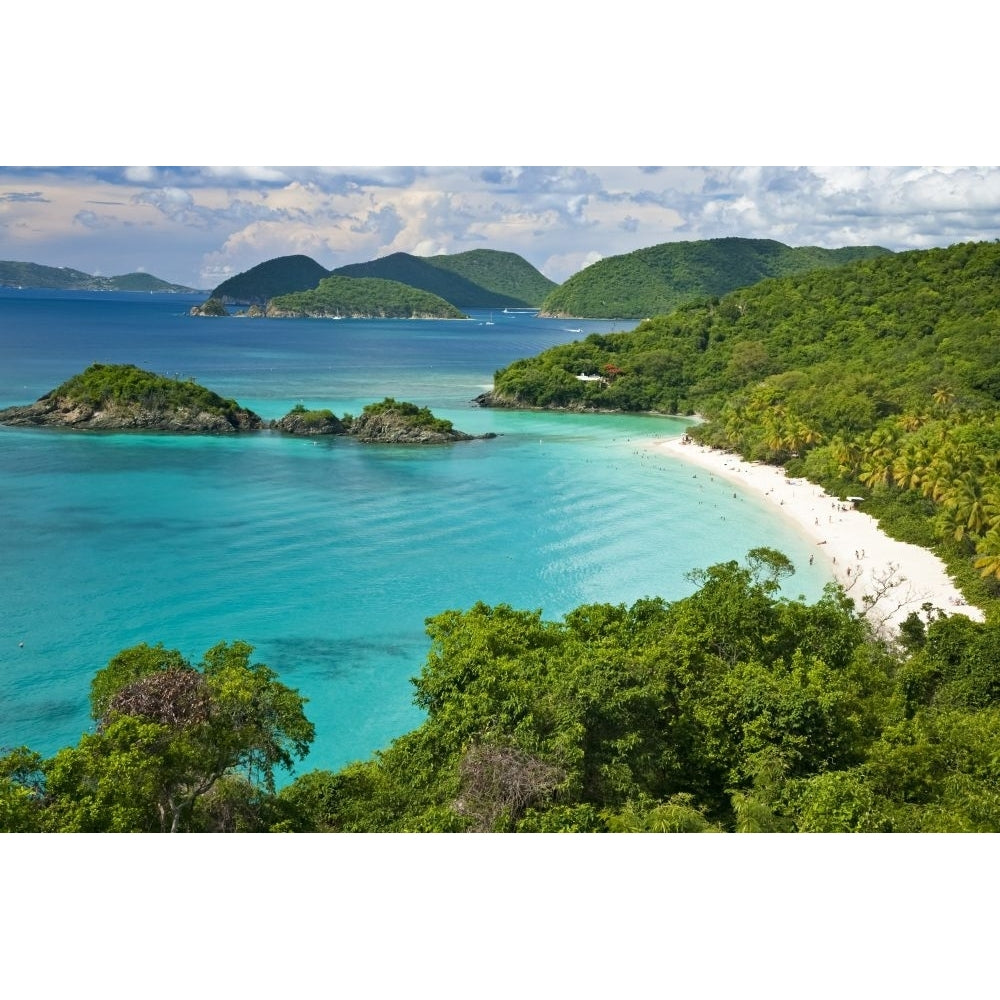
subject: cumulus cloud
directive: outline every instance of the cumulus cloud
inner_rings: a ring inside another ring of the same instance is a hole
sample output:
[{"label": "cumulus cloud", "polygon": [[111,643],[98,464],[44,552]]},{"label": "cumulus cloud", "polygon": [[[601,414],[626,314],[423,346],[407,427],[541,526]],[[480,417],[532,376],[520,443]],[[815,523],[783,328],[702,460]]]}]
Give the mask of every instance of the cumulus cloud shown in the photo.
[{"label": "cumulus cloud", "polygon": [[[517,252],[558,282],[595,260],[672,240],[736,236],[771,238],[793,245],[879,244],[897,250],[1000,235],[1000,167],[748,166],[498,166],[214,167],[0,168],[0,219],[8,232],[39,247],[34,258],[45,263],[44,249],[72,239],[91,256],[78,259],[83,270],[120,270],[125,247],[139,247],[139,233],[150,253],[134,254],[154,273],[205,288],[218,282],[207,278],[242,271],[270,257],[306,252],[328,268],[401,251],[429,255],[486,247]],[[115,205],[114,215],[101,212],[101,205]]]}]

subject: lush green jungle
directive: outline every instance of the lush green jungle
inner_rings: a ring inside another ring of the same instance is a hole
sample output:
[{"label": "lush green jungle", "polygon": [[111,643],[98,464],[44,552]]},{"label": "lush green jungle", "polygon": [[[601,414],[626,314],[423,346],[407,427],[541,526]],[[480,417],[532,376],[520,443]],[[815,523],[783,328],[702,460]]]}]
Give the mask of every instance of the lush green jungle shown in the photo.
[{"label": "lush green jungle", "polygon": [[28,262],[10,261],[0,261],[0,286],[96,291],[191,292],[195,289],[167,282],[144,272],[139,272],[109,277],[94,276],[72,268],[47,266]]},{"label": "lush green jungle", "polygon": [[815,247],[792,248],[774,240],[730,238],[665,243],[620,255],[604,258],[574,274],[546,297],[541,307],[542,315],[577,317],[638,318],[667,313],[689,302],[722,295],[737,288],[749,286],[769,277],[779,277],[821,269],[838,267],[851,261],[890,254],[882,247],[846,247],[832,250]]},{"label": "lush green jungle", "polygon": [[289,317],[302,316],[404,318],[428,317],[445,318],[464,318],[464,314],[448,302],[438,296],[403,283],[380,278],[352,278],[337,275],[321,279],[314,289],[277,296],[269,300],[266,315]]},{"label": "lush green jungle", "polygon": [[[863,260],[840,268],[771,280],[641,322],[633,332],[592,336],[513,364],[495,375],[496,400],[530,406],[579,407],[700,414],[706,419],[691,432],[699,441],[737,452],[747,458],[783,465],[836,493],[866,495],[866,508],[891,535],[938,550],[972,602],[987,605],[1000,595],[1000,289],[1000,243],[972,243]],[[578,373],[602,376],[598,381],[579,381]]]},{"label": "lush green jungle", "polygon": [[585,604],[556,622],[504,605],[447,611],[428,620],[428,659],[413,685],[426,721],[370,759],[333,771],[307,771],[279,788],[274,777],[305,758],[314,734],[303,699],[253,656],[246,642],[219,643],[194,665],[173,650],[143,645],[122,651],[95,674],[89,691],[94,725],[76,744],[45,760],[24,746],[0,755],[0,829],[10,832],[197,831],[847,832],[998,831],[1000,822],[1000,624],[978,624],[960,616],[910,617],[896,645],[878,639],[835,584],[813,605],[779,596],[780,582],[793,568],[775,549],[755,549],[747,557],[694,572],[695,593],[672,603],[647,598],[632,605]]}]

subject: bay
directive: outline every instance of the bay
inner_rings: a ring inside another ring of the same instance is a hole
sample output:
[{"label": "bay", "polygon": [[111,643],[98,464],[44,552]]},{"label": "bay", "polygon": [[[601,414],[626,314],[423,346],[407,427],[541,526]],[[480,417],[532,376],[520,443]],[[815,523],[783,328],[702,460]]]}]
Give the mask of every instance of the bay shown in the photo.
[{"label": "bay", "polygon": [[799,568],[785,592],[815,599],[827,579],[808,563],[810,544],[749,495],[649,450],[651,440],[681,432],[686,422],[651,416],[482,410],[472,404],[500,366],[589,333],[629,328],[624,322],[542,320],[530,312],[476,313],[467,321],[256,320],[191,318],[186,312],[199,296],[43,292],[0,289],[0,406],[30,402],[94,361],[132,364],[175,377],[190,378],[273,419],[297,404],[353,412],[388,395],[426,406],[471,434],[496,433],[497,438],[435,448],[368,446],[336,439],[313,442],[266,432],[234,438],[82,433],[0,427],[0,746],[28,745],[46,755],[75,742],[90,725],[87,698],[90,677],[119,650],[139,642],[162,643],[196,660],[215,642],[242,639],[255,646],[255,656],[308,698],[307,713],[318,729],[313,751],[298,770],[337,767],[370,754],[421,722],[410,684],[427,655],[424,619],[447,609],[506,603],[557,618],[583,602],[682,597],[694,588],[685,574],[767,544],[783,550]]}]

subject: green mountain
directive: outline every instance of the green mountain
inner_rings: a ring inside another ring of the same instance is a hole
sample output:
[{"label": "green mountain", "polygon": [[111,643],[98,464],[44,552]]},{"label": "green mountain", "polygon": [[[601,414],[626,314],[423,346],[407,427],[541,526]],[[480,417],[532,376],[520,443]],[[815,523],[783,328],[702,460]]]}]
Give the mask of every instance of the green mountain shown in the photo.
[{"label": "green mountain", "polygon": [[779,277],[818,269],[838,267],[851,261],[891,254],[882,247],[848,247],[832,250],[815,247],[793,248],[772,240],[732,238],[666,243],[601,260],[574,275],[547,296],[541,307],[542,315],[572,317],[646,317],[667,313],[687,302],[722,295],[737,288],[748,287],[768,277]]},{"label": "green mountain", "polygon": [[335,269],[332,274],[345,276],[382,278],[402,282],[435,294],[461,308],[478,308],[537,307],[557,285],[516,253],[480,249],[456,254],[420,257],[405,253],[396,253],[369,262],[348,265]]},{"label": "green mountain", "polygon": [[226,304],[263,305],[273,297],[316,288],[318,282],[330,273],[313,259],[304,255],[292,255],[270,259],[224,281],[212,291],[210,296]]},{"label": "green mountain", "polygon": [[28,262],[10,261],[0,261],[0,286],[70,290],[162,292],[195,292],[193,288],[167,282],[152,275],[140,272],[110,277],[95,276],[68,267],[52,267]]},{"label": "green mountain", "polygon": [[464,318],[464,314],[444,299],[422,290],[399,282],[376,278],[355,278],[333,275],[321,280],[316,288],[274,297],[267,303],[266,312],[267,317],[295,318],[299,317],[350,318]]}]

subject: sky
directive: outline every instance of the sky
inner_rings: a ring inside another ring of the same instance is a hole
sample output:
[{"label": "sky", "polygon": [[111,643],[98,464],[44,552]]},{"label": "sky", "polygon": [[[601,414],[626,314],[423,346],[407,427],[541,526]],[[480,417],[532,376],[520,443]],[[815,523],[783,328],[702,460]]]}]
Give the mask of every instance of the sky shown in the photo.
[{"label": "sky", "polygon": [[[280,9],[249,2],[240,20],[190,0],[146,12],[109,0],[83,6],[57,0],[58,16],[39,51],[37,16],[20,8],[8,13],[10,45],[0,68],[0,82],[8,96],[0,143],[0,229],[0,259],[29,261],[107,275],[139,271],[204,290],[273,256],[307,254],[328,269],[401,251],[425,256],[485,248],[518,253],[556,283],[603,258],[670,241],[736,236],[774,239],[793,246],[877,245],[901,251],[1000,237],[1000,167],[962,165],[998,162],[992,127],[992,31],[979,30],[980,10],[972,0],[953,0],[944,16],[902,18],[865,0],[842,0],[835,12],[785,0],[726,1],[656,16],[639,0],[621,0],[599,17],[569,17],[564,7],[519,0],[488,9],[448,0],[415,5],[386,0],[377,11],[318,8],[301,0],[286,0]],[[304,166],[258,166],[271,160]]]},{"label": "sky", "polygon": [[0,259],[29,261],[107,275],[141,271],[204,290],[267,259],[289,254],[306,254],[328,269],[401,251],[422,256],[484,248],[518,253],[557,283],[597,260],[665,242],[732,236],[774,239],[792,246],[880,245],[893,250],[918,249],[1000,237],[1000,167],[504,166],[376,166],[0,167]]}]

